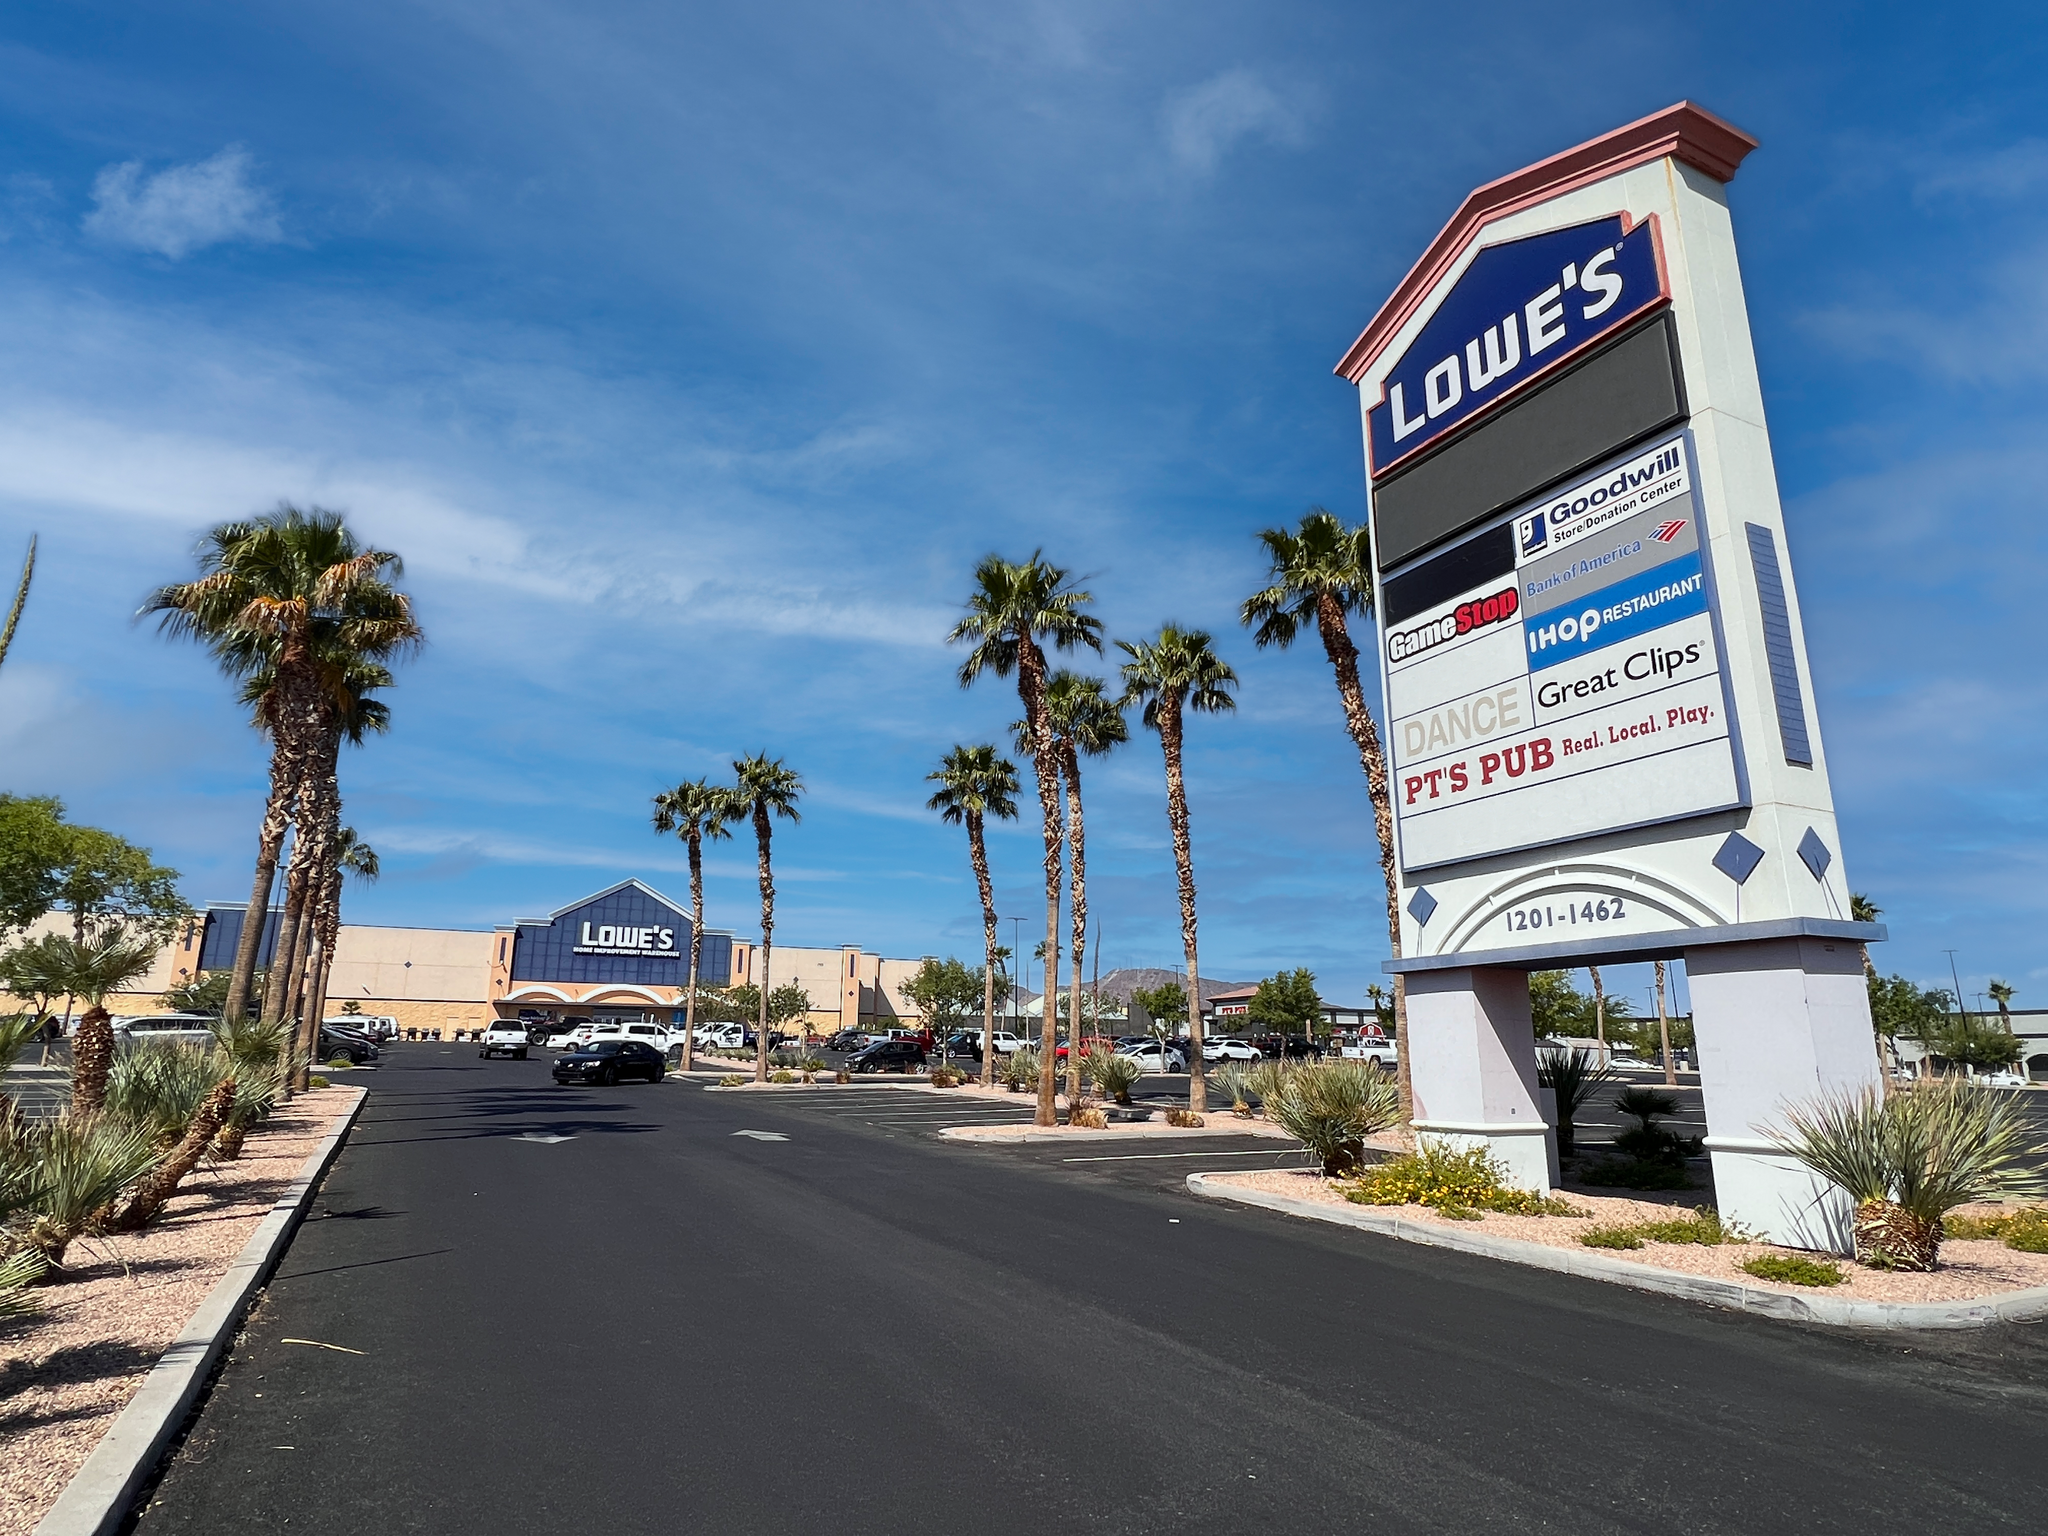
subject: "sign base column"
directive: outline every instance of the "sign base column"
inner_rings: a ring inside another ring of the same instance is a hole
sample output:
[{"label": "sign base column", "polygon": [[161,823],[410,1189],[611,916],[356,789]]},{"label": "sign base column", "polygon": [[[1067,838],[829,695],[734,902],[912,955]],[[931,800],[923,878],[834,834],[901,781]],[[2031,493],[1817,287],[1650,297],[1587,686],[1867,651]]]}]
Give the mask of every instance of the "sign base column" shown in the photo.
[{"label": "sign base column", "polygon": [[1508,1168],[1508,1183],[1540,1193],[1556,1186],[1558,1166],[1554,1135],[1540,1110],[1527,976],[1520,970],[1473,968],[1412,973],[1407,980],[1408,1046],[1418,1145],[1439,1144],[1455,1151],[1481,1146]]},{"label": "sign base column", "polygon": [[1718,1208],[1723,1218],[1778,1243],[1847,1255],[1852,1251],[1850,1202],[1842,1192],[1773,1147],[1764,1132],[1782,1127],[1784,1107],[1881,1084],[1860,946],[1813,937],[1692,948],[1685,953]]}]

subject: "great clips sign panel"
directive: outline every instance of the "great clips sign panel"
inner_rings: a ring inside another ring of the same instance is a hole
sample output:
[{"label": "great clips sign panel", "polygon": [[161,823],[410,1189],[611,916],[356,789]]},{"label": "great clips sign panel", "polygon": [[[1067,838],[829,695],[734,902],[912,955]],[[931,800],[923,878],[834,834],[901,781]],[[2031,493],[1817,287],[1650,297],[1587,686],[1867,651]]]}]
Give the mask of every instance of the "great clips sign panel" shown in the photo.
[{"label": "great clips sign panel", "polygon": [[1381,402],[1367,411],[1371,474],[1382,476],[1456,427],[1499,404],[1558,364],[1664,302],[1668,296],[1655,215],[1633,226],[1620,214],[1483,248],[1385,378]]},{"label": "great clips sign panel", "polygon": [[[1511,513],[1512,542],[1488,531],[1435,557],[1473,584],[1434,607],[1387,628],[1385,654],[1397,820],[1404,868],[1416,870],[1698,814],[1741,803],[1719,647],[1702,558],[1695,490],[1684,437],[1671,435]],[[1474,560],[1473,549],[1490,551],[1490,563]]]}]

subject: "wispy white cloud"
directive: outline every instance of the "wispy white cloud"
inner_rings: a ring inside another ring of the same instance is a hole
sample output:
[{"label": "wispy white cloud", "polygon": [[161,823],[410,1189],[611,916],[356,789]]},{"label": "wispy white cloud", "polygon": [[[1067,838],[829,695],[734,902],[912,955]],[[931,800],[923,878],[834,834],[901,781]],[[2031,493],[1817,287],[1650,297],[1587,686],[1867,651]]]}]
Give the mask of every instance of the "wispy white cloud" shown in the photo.
[{"label": "wispy white cloud", "polygon": [[1985,152],[1954,152],[1935,160],[1920,158],[1916,164],[1913,186],[1916,199],[1953,198],[2011,199],[2024,196],[2048,181],[2048,140],[2029,136],[1997,150]]},{"label": "wispy white cloud", "polygon": [[1164,111],[1164,131],[1169,151],[1184,168],[1205,175],[1213,171],[1223,156],[1242,141],[1255,136],[1289,148],[1305,142],[1306,114],[1299,102],[1286,100],[1263,78],[1251,69],[1234,67],[1169,100]]},{"label": "wispy white cloud", "polygon": [[94,181],[95,206],[84,222],[86,233],[107,241],[152,251],[175,260],[202,248],[226,242],[275,243],[283,238],[282,228],[269,196],[249,179],[253,162],[245,147],[233,144],[206,159],[148,174],[139,159],[105,167]]}]

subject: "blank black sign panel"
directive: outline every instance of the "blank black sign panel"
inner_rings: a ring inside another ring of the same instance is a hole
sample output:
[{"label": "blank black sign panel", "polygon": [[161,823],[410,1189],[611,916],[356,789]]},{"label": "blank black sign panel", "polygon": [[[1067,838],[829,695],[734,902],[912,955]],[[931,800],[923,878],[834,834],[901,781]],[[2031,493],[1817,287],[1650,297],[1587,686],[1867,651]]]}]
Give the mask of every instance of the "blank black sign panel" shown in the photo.
[{"label": "blank black sign panel", "polygon": [[1686,414],[1674,329],[1667,312],[1617,339],[1422,460],[1373,486],[1373,519],[1379,568],[1387,570],[1479,523],[1559,479],[1591,465],[1646,434],[1680,421]]}]

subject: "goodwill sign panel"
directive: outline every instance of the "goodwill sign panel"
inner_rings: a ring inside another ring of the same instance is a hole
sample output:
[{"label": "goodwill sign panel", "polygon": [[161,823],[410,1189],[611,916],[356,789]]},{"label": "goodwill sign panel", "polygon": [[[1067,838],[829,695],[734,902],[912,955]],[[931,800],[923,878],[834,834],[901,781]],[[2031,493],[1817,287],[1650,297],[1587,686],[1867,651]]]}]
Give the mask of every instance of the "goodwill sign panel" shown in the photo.
[{"label": "goodwill sign panel", "polygon": [[1371,473],[1378,478],[1465,421],[1493,408],[1553,367],[1644,314],[1668,297],[1655,216],[1632,226],[1624,214],[1482,248],[1386,377],[1382,401],[1367,412]]},{"label": "goodwill sign panel", "polygon": [[1440,564],[1469,586],[1430,608],[1387,625],[1384,662],[1395,774],[1395,808],[1404,868],[1419,869],[1699,814],[1743,803],[1685,438],[1674,434],[1514,511],[1505,522],[1400,573],[1409,590],[1441,590],[1429,567]]}]

